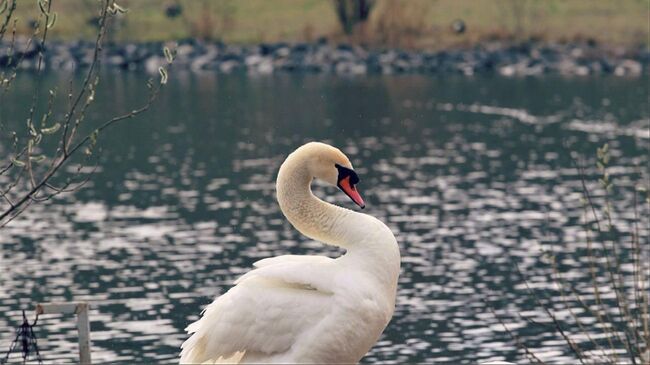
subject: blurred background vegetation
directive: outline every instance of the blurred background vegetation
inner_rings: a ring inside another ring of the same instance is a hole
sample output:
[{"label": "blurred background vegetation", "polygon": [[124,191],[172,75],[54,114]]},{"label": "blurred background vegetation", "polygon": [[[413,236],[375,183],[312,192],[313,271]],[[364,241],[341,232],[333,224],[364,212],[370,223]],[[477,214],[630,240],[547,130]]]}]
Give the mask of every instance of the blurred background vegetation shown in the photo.
[{"label": "blurred background vegetation", "polygon": [[[636,47],[648,45],[648,23],[650,0],[595,1],[591,0],[503,0],[487,1],[463,0],[354,0],[353,7],[363,2],[367,8],[367,19],[346,25],[341,16],[341,10],[350,5],[352,0],[121,0],[120,5],[131,10],[129,15],[117,17],[112,40],[120,42],[133,42],[194,38],[240,44],[267,42],[290,42],[313,41],[323,37],[336,41],[358,43],[370,46],[382,46],[432,50],[453,47],[468,47],[485,40],[501,40],[512,41],[535,40],[554,42],[582,41]],[[58,23],[51,34],[54,38],[67,40],[90,39],[96,32],[96,0],[59,0],[53,6],[55,12],[76,15]],[[26,34],[36,6],[36,1],[25,2],[18,5],[19,31]],[[464,32],[454,31],[450,19],[460,19],[464,25]]]}]

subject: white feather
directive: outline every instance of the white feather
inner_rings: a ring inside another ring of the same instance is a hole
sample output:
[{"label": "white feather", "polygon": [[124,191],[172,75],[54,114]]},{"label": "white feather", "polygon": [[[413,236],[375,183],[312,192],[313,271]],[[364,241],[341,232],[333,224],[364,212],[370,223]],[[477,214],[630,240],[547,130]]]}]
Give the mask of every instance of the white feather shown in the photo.
[{"label": "white feather", "polygon": [[313,176],[336,185],[338,166],[352,167],[347,157],[333,147],[317,143],[309,143],[290,155],[280,169],[277,184],[280,207],[287,218],[299,231],[310,237],[348,250],[345,255],[336,259],[319,256],[304,256],[288,255],[260,260],[254,264],[256,268],[239,278],[231,289],[205,308],[201,318],[186,328],[190,336],[182,345],[180,363],[354,363],[359,361],[376,341],[392,316],[400,264],[399,250],[394,236],[385,225],[373,217],[328,204],[313,196],[309,188]]},{"label": "white feather", "polygon": [[[282,354],[289,350],[296,341],[298,336],[306,332],[331,311],[332,302],[331,295],[313,289],[308,281],[299,282],[295,276],[291,282],[286,282],[273,275],[265,276],[261,269],[256,269],[238,280],[238,284],[216,300],[206,308],[201,319],[187,327],[187,331],[194,334],[182,346],[181,363],[201,363],[211,359],[232,357],[236,352],[245,352],[247,356]],[[294,263],[293,268],[299,270],[299,266]],[[246,276],[258,271],[255,276]]]}]

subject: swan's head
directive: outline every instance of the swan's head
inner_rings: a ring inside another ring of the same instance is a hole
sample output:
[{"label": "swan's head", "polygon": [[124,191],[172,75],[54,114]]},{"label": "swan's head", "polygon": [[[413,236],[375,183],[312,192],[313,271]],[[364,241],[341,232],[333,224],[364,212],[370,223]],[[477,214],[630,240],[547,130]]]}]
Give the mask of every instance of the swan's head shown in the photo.
[{"label": "swan's head", "polygon": [[336,148],[326,144],[317,142],[311,142],[300,147],[295,153],[301,153],[307,160],[306,165],[312,177],[338,187],[341,190],[355,203],[363,209],[365,204],[356,187],[360,180],[346,155]]}]

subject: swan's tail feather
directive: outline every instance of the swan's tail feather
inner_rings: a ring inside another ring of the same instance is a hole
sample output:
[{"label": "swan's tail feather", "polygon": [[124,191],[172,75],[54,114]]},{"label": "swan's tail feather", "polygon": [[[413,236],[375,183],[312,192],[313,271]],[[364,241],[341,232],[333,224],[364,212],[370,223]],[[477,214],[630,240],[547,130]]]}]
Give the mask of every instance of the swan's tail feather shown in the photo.
[{"label": "swan's tail feather", "polygon": [[181,352],[180,364],[187,364],[202,363],[202,360],[205,356],[206,342],[204,337],[194,334],[187,339],[181,346],[182,351]]},{"label": "swan's tail feather", "polygon": [[239,364],[244,356],[246,351],[238,351],[227,357],[221,356],[215,359],[206,359],[206,341],[205,337],[194,334],[183,343],[181,347],[182,349],[180,361],[180,364]]},{"label": "swan's tail feather", "polygon": [[245,351],[238,351],[228,358],[220,357],[212,362],[207,362],[210,364],[239,364],[244,356],[245,355]]}]

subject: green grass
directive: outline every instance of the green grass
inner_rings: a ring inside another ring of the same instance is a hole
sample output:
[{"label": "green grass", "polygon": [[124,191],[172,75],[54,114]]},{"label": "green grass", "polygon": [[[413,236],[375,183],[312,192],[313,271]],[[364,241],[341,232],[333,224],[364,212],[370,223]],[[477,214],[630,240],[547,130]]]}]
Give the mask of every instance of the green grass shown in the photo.
[{"label": "green grass", "polygon": [[[217,39],[230,43],[244,44],[281,41],[308,41],[324,36],[337,40],[357,41],[379,46],[383,45],[425,49],[436,49],[460,46],[470,46],[486,39],[512,39],[517,40],[535,38],[546,41],[567,41],[591,39],[603,43],[627,46],[648,45],[650,0],[400,0],[379,0],[371,15],[370,21],[351,38],[344,37],[339,27],[331,0],[182,0],[183,16],[173,19],[166,18],[163,7],[172,0],[118,0],[119,4],[129,9],[128,14],[117,19],[112,37],[117,41],[144,41],[181,39],[191,37]],[[96,12],[97,0],[54,0],[53,7],[59,18],[51,34],[58,39],[87,39],[92,37],[95,29],[87,22]],[[38,15],[35,0],[18,0],[19,32],[27,33],[26,21]],[[467,23],[467,31],[459,36],[450,30],[451,22],[459,17]]]}]

